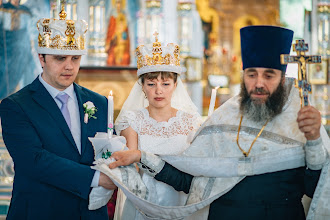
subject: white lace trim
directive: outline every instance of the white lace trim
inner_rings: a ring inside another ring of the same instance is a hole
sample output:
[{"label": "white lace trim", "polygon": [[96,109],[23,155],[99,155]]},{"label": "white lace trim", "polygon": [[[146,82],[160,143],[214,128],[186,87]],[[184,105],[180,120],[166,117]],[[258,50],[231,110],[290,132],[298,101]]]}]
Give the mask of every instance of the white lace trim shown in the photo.
[{"label": "white lace trim", "polygon": [[196,113],[195,115],[191,114],[178,110],[176,116],[171,118],[166,122],[159,122],[149,116],[149,113],[147,109],[144,108],[139,110],[133,111],[128,111],[123,115],[123,119],[124,119],[121,123],[116,126],[116,130],[119,132],[131,126],[139,135],[147,135],[152,137],[163,138],[168,138],[180,135],[184,135],[186,136],[200,125],[201,121],[200,117]]}]

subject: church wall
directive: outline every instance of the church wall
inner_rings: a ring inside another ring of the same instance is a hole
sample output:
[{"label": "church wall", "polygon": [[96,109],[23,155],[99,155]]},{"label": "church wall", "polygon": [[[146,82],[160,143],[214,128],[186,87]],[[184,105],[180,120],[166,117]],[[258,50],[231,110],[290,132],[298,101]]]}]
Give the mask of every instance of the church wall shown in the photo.
[{"label": "church wall", "polygon": [[229,67],[228,68],[232,70],[231,75],[231,80],[232,84],[236,84],[240,82],[240,71],[241,67],[240,54],[239,27],[240,28],[247,25],[279,25],[279,0],[210,0],[210,6],[214,8],[218,12],[219,18],[219,34],[218,38],[220,46],[224,47],[230,54],[229,56],[237,58],[235,62],[228,62]]}]

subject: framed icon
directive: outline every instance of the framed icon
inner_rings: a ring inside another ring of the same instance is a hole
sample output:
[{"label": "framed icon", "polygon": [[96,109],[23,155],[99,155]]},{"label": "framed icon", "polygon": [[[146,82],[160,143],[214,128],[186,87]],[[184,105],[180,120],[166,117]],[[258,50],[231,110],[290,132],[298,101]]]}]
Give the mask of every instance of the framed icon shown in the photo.
[{"label": "framed icon", "polygon": [[310,64],[309,67],[309,79],[312,84],[327,84],[328,78],[328,63],[327,59],[322,59],[322,63],[314,64]]},{"label": "framed icon", "polygon": [[186,60],[186,80],[189,81],[200,81],[202,78],[203,69],[202,60],[201,58],[187,57]]}]

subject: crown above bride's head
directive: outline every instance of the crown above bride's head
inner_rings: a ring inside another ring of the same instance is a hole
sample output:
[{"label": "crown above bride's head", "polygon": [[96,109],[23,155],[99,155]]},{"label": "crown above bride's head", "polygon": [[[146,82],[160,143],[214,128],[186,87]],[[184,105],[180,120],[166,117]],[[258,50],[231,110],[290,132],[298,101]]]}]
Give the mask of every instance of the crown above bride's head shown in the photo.
[{"label": "crown above bride's head", "polygon": [[179,74],[184,70],[180,65],[180,49],[178,45],[173,43],[170,43],[163,47],[158,40],[158,34],[159,33],[155,32],[155,42],[151,45],[141,45],[136,48],[137,64],[138,69],[137,74],[139,76],[146,73],[153,72],[173,72]]}]

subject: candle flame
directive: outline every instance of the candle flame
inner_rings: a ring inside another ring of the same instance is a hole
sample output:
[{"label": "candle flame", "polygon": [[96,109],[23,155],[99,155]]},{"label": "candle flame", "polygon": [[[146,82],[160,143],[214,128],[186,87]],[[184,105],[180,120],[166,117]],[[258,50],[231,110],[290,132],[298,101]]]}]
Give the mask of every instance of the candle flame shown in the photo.
[{"label": "candle flame", "polygon": [[110,96],[112,96],[112,90],[110,90],[109,95]]},{"label": "candle flame", "polygon": [[221,86],[217,86],[216,88],[215,86],[215,90],[216,90]]}]

